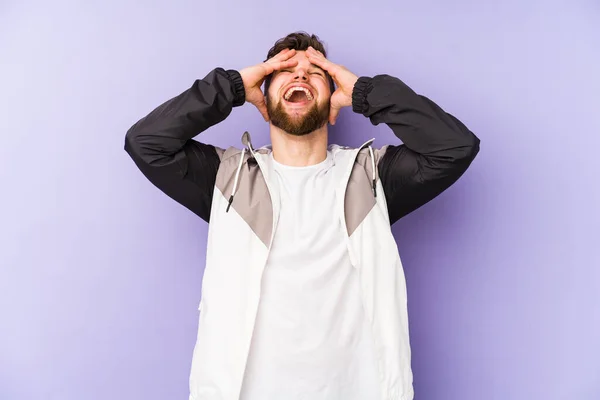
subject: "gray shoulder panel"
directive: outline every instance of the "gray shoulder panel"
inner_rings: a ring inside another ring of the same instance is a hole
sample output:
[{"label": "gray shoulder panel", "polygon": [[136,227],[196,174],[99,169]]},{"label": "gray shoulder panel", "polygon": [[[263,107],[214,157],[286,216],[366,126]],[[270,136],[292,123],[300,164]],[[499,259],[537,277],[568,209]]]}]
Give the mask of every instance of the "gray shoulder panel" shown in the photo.
[{"label": "gray shoulder panel", "polygon": [[373,194],[372,187],[372,171],[370,155],[367,147],[359,152],[355,161],[353,167],[346,190],[345,197],[345,211],[346,225],[349,237],[352,234],[376,204],[376,200]]},{"label": "gray shoulder panel", "polygon": [[[272,201],[265,180],[255,159],[249,153],[245,151],[243,163],[238,181],[238,186],[231,206],[242,218],[265,245],[269,245],[272,232],[273,218],[273,210]],[[240,160],[241,150],[232,147],[224,151],[221,164],[218,171],[215,185],[227,202],[232,192],[236,173]]]}]

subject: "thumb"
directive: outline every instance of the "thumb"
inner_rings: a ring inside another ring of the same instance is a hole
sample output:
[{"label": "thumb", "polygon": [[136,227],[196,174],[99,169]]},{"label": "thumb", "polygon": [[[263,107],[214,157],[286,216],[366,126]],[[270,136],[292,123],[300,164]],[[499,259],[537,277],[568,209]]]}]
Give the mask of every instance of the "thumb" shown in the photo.
[{"label": "thumb", "polygon": [[268,112],[264,98],[264,96],[261,100],[256,103],[256,106],[259,111],[266,122],[268,122],[270,119],[268,113]]},{"label": "thumb", "polygon": [[335,108],[334,106],[331,106],[330,110],[329,121],[331,125],[335,125],[335,123],[339,114],[340,110],[339,108]]}]

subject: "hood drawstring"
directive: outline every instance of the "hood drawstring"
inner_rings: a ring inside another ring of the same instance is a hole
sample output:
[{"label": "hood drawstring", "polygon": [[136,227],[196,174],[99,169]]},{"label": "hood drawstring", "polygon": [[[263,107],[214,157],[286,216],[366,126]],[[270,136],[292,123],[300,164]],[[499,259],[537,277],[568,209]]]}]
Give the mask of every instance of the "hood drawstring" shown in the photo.
[{"label": "hood drawstring", "polygon": [[243,148],[241,154],[240,160],[236,173],[233,187],[232,192],[228,201],[228,205],[226,209],[226,212],[228,212],[232,203],[237,189],[240,172],[243,164],[245,152],[246,150],[247,149]]},{"label": "hood drawstring", "polygon": [[[243,148],[241,154],[240,159],[234,180],[234,183],[232,191],[228,201],[228,206],[227,204],[226,212],[228,212],[234,199],[234,197],[238,187],[238,183],[241,170],[243,163],[246,150],[247,149]],[[375,159],[372,147],[368,146],[371,160],[372,172],[372,185],[373,193],[375,198],[377,197],[376,184],[376,178],[377,176]]]},{"label": "hood drawstring", "polygon": [[371,146],[369,146],[369,151],[371,160],[372,170],[372,183],[373,193],[375,198],[377,197],[376,186],[376,176],[377,176],[376,172],[376,168],[374,154]]}]

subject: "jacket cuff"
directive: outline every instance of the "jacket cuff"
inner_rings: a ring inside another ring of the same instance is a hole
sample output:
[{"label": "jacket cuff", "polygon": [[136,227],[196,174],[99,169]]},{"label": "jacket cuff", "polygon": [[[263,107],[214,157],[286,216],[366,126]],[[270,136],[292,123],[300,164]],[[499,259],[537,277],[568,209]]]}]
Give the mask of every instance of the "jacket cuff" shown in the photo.
[{"label": "jacket cuff", "polygon": [[228,78],[231,83],[234,90],[234,94],[233,107],[242,106],[245,102],[245,91],[243,81],[240,74],[237,70],[227,70],[226,73]]},{"label": "jacket cuff", "polygon": [[353,111],[357,113],[363,114],[368,111],[369,106],[367,102],[367,96],[373,88],[373,78],[369,77],[360,77],[355,84],[353,89],[352,98],[352,107]]}]

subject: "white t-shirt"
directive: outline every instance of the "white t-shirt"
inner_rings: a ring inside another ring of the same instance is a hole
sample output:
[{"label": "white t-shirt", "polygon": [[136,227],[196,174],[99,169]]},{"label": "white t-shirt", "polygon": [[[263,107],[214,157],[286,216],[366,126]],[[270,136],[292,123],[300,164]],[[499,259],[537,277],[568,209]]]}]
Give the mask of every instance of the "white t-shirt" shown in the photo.
[{"label": "white t-shirt", "polygon": [[381,395],[371,333],[364,315],[357,272],[351,264],[347,252],[343,229],[335,203],[335,189],[338,185],[335,176],[332,156],[329,151],[327,159],[316,165],[305,167],[292,167],[279,164],[273,159],[281,196],[281,211],[273,244],[263,277],[260,303],[243,386],[241,400],[379,400]]}]

